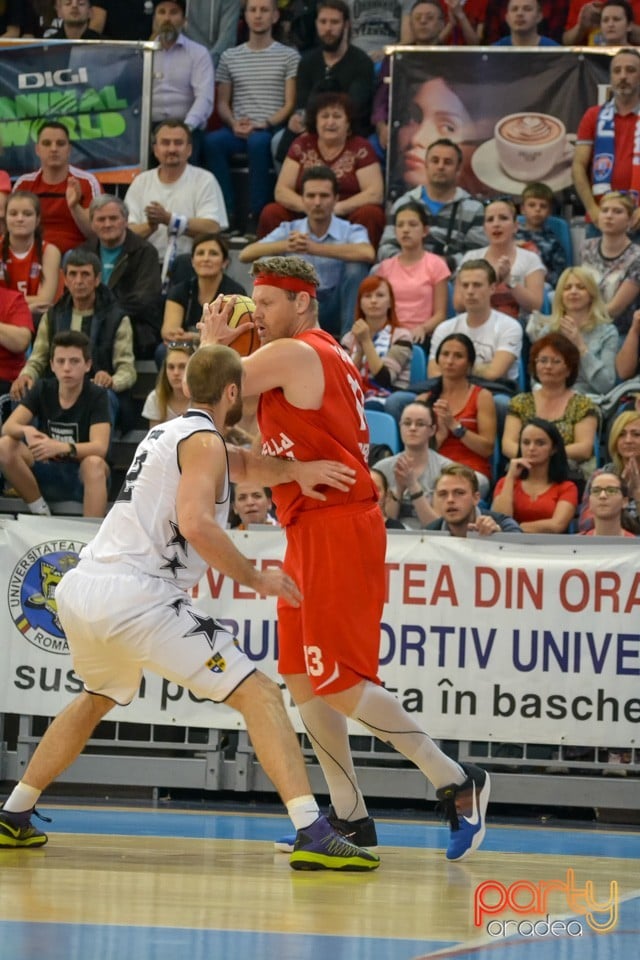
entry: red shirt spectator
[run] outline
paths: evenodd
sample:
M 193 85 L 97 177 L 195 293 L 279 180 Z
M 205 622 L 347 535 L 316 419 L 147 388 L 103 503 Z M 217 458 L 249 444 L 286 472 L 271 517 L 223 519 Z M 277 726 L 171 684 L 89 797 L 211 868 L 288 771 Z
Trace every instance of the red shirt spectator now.
M 40 127 L 36 147 L 36 154 L 42 163 L 40 169 L 19 178 L 13 189 L 30 191 L 40 198 L 43 234 L 45 240 L 55 245 L 63 253 L 82 244 L 92 232 L 89 221 L 88 208 L 92 199 L 103 193 L 100 184 L 92 174 L 70 164 L 71 145 L 66 127 L 60 122 L 50 121 Z
M 17 292 L 0 287 L 0 392 L 6 393 L 14 379 L 18 376 L 25 362 L 25 352 L 31 341 L 34 329 L 31 313 L 22 294 Z

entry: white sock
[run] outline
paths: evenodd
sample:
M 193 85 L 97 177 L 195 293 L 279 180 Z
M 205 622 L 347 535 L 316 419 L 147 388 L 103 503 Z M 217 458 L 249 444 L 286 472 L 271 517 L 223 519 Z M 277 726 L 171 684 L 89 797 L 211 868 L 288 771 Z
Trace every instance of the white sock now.
M 427 734 L 412 718 L 405 710 L 397 698 L 383 687 L 368 683 L 360 700 L 351 716 L 362 724 L 381 740 L 390 744 L 400 753 L 415 764 L 431 782 L 436 789 L 453 783 L 460 784 L 466 780 L 466 775 L 459 765 L 444 754 Z
M 51 512 L 49 507 L 43 497 L 41 497 L 27 505 L 30 512 L 35 515 L 42 515 L 51 516 Z
M 319 818 L 320 814 L 319 807 L 313 795 L 304 795 L 291 799 L 286 805 L 288 814 L 293 824 L 296 831 L 303 829 L 309 826 Z
M 353 820 L 368 817 L 366 805 L 358 784 L 349 744 L 346 718 L 318 696 L 313 698 L 297 707 L 325 777 L 329 790 L 332 805 L 338 819 Z
M 42 791 L 36 788 L 27 785 L 19 781 L 4 804 L 3 809 L 8 812 L 12 812 L 16 813 L 29 811 L 34 807 L 40 796 Z

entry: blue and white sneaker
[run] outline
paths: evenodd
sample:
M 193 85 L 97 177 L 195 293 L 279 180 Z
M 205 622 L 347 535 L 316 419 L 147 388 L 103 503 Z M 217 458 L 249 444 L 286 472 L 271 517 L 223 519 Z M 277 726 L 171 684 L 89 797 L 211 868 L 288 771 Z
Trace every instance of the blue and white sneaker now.
M 472 764 L 462 763 L 460 765 L 468 778 L 461 784 L 452 784 L 436 790 L 436 796 L 442 803 L 446 817 L 449 821 L 451 829 L 449 842 L 446 853 L 446 858 L 451 861 L 459 861 L 466 858 L 480 846 L 484 838 L 486 830 L 486 813 L 490 792 L 490 778 L 487 772 Z

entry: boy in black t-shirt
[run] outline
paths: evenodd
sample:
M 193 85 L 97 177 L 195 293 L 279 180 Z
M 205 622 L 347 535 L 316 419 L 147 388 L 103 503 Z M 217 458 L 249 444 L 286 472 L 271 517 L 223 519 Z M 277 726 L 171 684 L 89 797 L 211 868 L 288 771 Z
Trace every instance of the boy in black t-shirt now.
M 107 391 L 85 378 L 91 368 L 91 348 L 89 338 L 79 331 L 67 330 L 53 336 L 50 362 L 54 377 L 39 379 L 3 425 L 0 443 L 0 469 L 34 514 L 50 514 L 45 497 L 52 500 L 78 500 L 83 502 L 83 516 L 102 517 L 106 514 L 109 469 L 106 461 L 111 431 Z

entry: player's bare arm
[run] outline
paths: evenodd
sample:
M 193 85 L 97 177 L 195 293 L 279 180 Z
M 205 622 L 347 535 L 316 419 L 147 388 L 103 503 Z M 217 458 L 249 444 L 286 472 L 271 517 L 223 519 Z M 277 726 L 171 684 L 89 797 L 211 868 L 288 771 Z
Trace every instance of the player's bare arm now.
M 282 483 L 297 482 L 303 494 L 313 499 L 326 500 L 326 496 L 316 488 L 320 486 L 327 486 L 346 492 L 355 482 L 355 470 L 336 461 L 322 460 L 304 462 L 286 458 L 280 458 L 260 455 L 239 447 L 227 446 L 231 478 L 233 482 L 251 482 L 259 485 L 272 487 Z
M 280 596 L 293 606 L 300 606 L 301 595 L 294 581 L 281 570 L 259 571 L 236 547 L 215 519 L 215 502 L 222 497 L 226 468 L 226 455 L 222 439 L 216 434 L 202 432 L 193 435 L 180 444 L 179 453 L 181 476 L 176 499 L 176 510 L 181 533 L 203 559 L 223 574 L 263 595 Z

